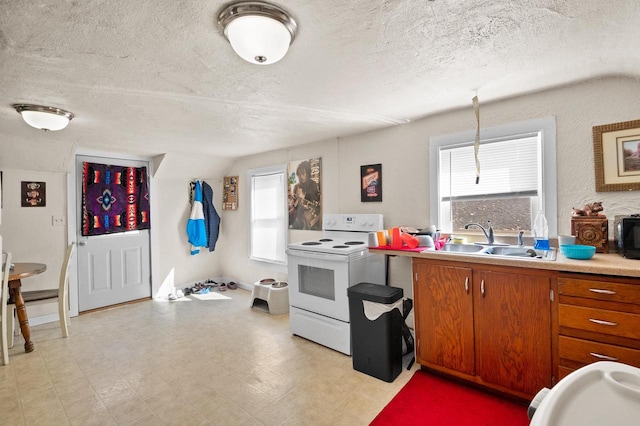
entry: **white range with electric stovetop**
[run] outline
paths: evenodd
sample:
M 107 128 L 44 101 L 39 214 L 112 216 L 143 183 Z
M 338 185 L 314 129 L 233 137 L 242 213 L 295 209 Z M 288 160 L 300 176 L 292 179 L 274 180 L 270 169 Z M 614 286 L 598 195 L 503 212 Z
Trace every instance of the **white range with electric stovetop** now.
M 386 259 L 384 255 L 373 253 L 368 250 L 368 234 L 383 229 L 383 216 L 379 214 L 324 214 L 323 219 L 323 235 L 320 239 L 288 244 L 288 275 L 290 310 L 290 325 L 292 333 L 351 356 L 351 340 L 348 297 L 347 288 L 362 282 L 386 285 Z

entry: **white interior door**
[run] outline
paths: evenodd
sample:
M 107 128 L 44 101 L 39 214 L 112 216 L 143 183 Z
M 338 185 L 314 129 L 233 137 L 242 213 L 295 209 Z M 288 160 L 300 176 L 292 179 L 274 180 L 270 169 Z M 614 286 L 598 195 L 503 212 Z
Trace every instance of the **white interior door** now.
M 83 163 L 88 162 L 129 167 L 147 167 L 147 173 L 150 165 L 146 162 L 134 160 L 112 159 L 102 157 L 76 156 L 76 163 L 76 230 L 78 245 L 77 258 L 78 278 L 78 303 L 80 312 L 152 296 L 151 295 L 150 252 L 150 243 L 149 230 L 132 231 L 96 236 L 82 236 L 82 193 Z

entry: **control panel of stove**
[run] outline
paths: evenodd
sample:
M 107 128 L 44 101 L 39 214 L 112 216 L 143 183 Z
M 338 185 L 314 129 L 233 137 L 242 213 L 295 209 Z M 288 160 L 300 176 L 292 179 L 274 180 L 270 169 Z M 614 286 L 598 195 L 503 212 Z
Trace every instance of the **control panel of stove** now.
M 328 231 L 347 231 L 372 232 L 383 229 L 383 215 L 379 214 L 323 214 L 323 230 Z

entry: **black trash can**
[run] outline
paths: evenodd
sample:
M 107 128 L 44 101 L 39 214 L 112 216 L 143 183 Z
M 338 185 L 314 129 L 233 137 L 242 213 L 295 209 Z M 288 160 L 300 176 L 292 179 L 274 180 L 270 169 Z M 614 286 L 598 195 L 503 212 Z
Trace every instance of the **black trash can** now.
M 351 334 L 352 360 L 354 369 L 387 382 L 393 382 L 402 370 L 402 327 L 404 320 L 402 313 L 402 304 L 396 309 L 385 312 L 373 320 L 367 318 L 363 301 L 367 301 L 387 305 L 392 305 L 403 297 L 403 289 L 394 287 L 368 283 L 360 283 L 348 289 Z M 381 306 L 382 310 L 387 307 Z

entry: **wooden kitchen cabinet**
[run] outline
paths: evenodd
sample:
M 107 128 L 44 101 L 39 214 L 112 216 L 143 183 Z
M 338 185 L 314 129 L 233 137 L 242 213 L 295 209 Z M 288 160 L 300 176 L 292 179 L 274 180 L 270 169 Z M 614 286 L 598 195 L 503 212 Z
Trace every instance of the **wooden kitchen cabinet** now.
M 542 388 L 552 386 L 551 309 L 551 273 L 545 271 L 413 258 L 416 347 L 416 358 L 420 365 L 525 399 L 530 399 Z
M 559 298 L 558 313 L 559 335 L 558 340 L 559 362 L 558 373 L 560 378 L 585 365 L 599 361 L 616 361 L 640 367 L 640 279 L 569 273 L 561 273 L 558 277 L 558 288 Z
M 416 349 L 417 362 L 422 365 L 426 364 L 439 366 L 469 375 L 475 375 L 474 333 L 473 328 L 473 297 L 471 292 L 472 272 L 471 268 L 442 266 L 433 262 L 414 260 L 413 269 L 416 282 L 414 286 L 414 312 L 417 342 Z
M 476 362 L 476 373 L 484 382 L 494 384 L 532 396 L 544 387 L 550 387 L 552 383 L 551 336 L 551 280 L 548 274 L 534 275 L 525 271 L 501 272 L 478 269 L 475 275 L 479 284 L 474 287 L 475 310 Z

